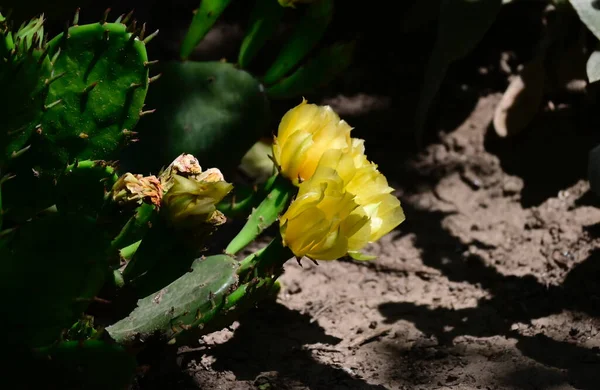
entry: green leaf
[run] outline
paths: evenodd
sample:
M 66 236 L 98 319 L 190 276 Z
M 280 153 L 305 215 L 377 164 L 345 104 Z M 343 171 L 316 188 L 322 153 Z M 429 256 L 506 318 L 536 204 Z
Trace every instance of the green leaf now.
M 426 68 L 425 79 L 417 109 L 416 124 L 417 140 L 421 141 L 429 109 L 442 83 L 448 68 L 453 62 L 465 56 L 477 45 L 494 22 L 502 4 L 502 0 L 443 0 L 440 9 L 439 24 L 436 42 Z

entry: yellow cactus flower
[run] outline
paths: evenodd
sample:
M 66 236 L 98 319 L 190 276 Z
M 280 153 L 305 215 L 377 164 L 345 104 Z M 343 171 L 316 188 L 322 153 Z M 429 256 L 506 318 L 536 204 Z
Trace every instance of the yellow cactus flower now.
M 353 147 L 344 151 L 332 149 L 324 153 L 313 176 L 308 180 L 300 184 L 297 197 L 280 220 L 280 230 L 284 244 L 298 257 L 305 256 L 317 260 L 334 260 L 348 254 L 356 258 L 366 258 L 359 253 L 368 244 L 378 240 L 404 221 L 405 217 L 398 199 L 390 193 L 394 190 L 388 186 L 387 179 L 377 170 L 377 166 L 366 159 L 362 140 L 353 140 Z
M 352 128 L 334 112 L 330 106 L 318 106 L 314 104 L 308 104 L 304 98 L 302 103 L 288 111 L 281 120 L 273 145 L 273 156 L 281 174 L 288 178 L 296 185 L 311 178 L 322 156 L 326 151 L 334 149 L 339 150 L 344 150 L 352 146 L 350 135 Z
M 392 193 L 394 189 L 390 187 L 386 178 L 382 173 L 378 171 L 378 166 L 368 160 L 364 153 L 364 140 L 353 139 L 353 149 L 348 155 L 352 163 L 345 160 L 349 158 L 341 155 L 337 169 L 345 182 L 345 190 L 355 195 L 355 200 L 369 217 L 369 242 L 375 242 L 388 233 L 405 220 L 405 216 L 399 200 Z M 356 251 L 362 247 L 358 242 L 352 250 Z
M 223 180 L 223 176 L 215 169 L 210 169 L 202 174 L 204 180 L 196 180 L 177 175 L 172 176 L 172 185 L 168 192 L 163 196 L 163 207 L 165 214 L 172 225 L 181 228 L 194 227 L 202 224 L 219 225 L 225 222 L 225 218 L 223 214 L 216 209 L 216 205 L 232 190 L 233 186 L 229 183 Z
M 312 177 L 300 185 L 297 197 L 280 219 L 280 229 L 284 245 L 290 248 L 293 253 L 299 257 L 306 256 L 313 259 L 328 260 L 334 260 L 343 256 L 347 253 L 350 238 L 364 227 L 368 221 L 367 217 L 361 211 L 352 194 L 345 191 L 344 182 L 337 172 L 326 164 L 322 164 L 317 169 Z

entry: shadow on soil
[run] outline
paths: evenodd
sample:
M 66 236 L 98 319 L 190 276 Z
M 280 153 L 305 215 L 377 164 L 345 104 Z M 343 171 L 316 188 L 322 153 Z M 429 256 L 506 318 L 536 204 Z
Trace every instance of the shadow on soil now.
M 499 139 L 491 126 L 486 133 L 485 146 L 486 150 L 499 158 L 503 171 L 511 175 L 516 175 L 523 179 L 524 186 L 521 192 L 521 203 L 524 208 L 537 206 L 550 197 L 556 196 L 559 191 L 572 185 L 579 180 L 587 177 L 588 152 L 600 142 L 600 134 L 596 131 L 598 124 L 591 116 L 593 109 L 585 111 L 572 107 L 541 113 L 527 130 L 513 137 L 506 139 Z
M 596 282 L 600 276 L 600 250 L 593 251 L 588 258 L 574 267 L 560 286 L 548 287 L 541 284 L 532 276 L 507 276 L 500 273 L 494 268 L 486 265 L 480 257 L 471 254 L 463 256 L 464 246 L 441 226 L 444 213 L 421 211 L 406 205 L 406 212 L 419 223 L 405 225 L 403 230 L 414 234 L 417 247 L 421 248 L 423 262 L 426 266 L 437 268 L 451 281 L 479 284 L 490 293 L 491 298 L 481 299 L 476 307 L 456 310 L 441 308 L 434 309 L 408 302 L 387 302 L 378 307 L 389 323 L 404 320 L 414 323 L 417 328 L 426 334 L 435 336 L 441 345 L 450 346 L 456 337 L 464 335 L 479 337 L 502 336 L 516 339 L 519 350 L 525 355 L 543 364 L 566 370 L 569 382 L 578 388 L 595 389 L 600 379 L 600 352 L 577 346 L 571 343 L 554 340 L 543 335 L 525 336 L 510 328 L 515 323 L 528 323 L 532 320 L 567 310 L 582 312 L 595 317 L 600 316 L 600 285 Z
M 385 389 L 381 386 L 370 385 L 358 378 L 353 377 L 340 367 L 323 364 L 313 358 L 310 349 L 305 348 L 305 345 L 319 343 L 333 345 L 340 343 L 340 339 L 325 334 L 323 329 L 316 323 L 310 323 L 310 315 L 305 315 L 279 304 L 266 304 L 240 318 L 240 325 L 235 331 L 233 338 L 222 344 L 216 345 L 201 352 L 216 358 L 212 368 L 217 371 L 232 371 L 238 380 L 255 381 L 267 381 L 275 388 L 286 388 L 295 384 L 300 384 L 309 388 L 328 388 L 332 386 L 343 386 L 353 389 Z M 199 361 L 197 354 L 191 353 L 185 356 L 186 360 L 195 359 Z M 274 372 L 278 373 L 270 378 L 264 374 Z M 202 383 L 198 382 L 199 387 L 203 388 Z

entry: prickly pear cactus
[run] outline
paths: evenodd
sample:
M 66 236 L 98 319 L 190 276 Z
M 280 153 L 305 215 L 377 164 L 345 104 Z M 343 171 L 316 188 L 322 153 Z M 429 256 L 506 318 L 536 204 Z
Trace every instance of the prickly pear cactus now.
M 46 167 L 62 167 L 76 159 L 110 159 L 117 149 L 131 139 L 132 131 L 140 117 L 149 82 L 148 61 L 145 44 L 139 31 L 132 32 L 123 23 L 108 23 L 105 19 L 97 23 L 71 27 L 48 42 L 47 50 L 52 57 L 55 75 L 63 75 L 50 85 L 44 107 L 45 113 L 41 123 L 41 133 L 32 139 L 32 146 L 37 155 L 40 170 Z
M 181 332 L 193 327 L 197 327 L 211 319 L 226 303 L 225 297 L 236 287 L 237 277 L 236 273 L 237 260 L 225 255 L 216 255 L 194 261 L 191 271 L 164 288 L 149 296 L 138 301 L 138 306 L 128 317 L 106 328 L 111 337 L 120 343 L 129 344 L 136 342 L 144 342 L 149 338 L 155 336 L 166 341 L 172 340 Z
M 107 162 L 100 160 L 94 161 L 86 160 L 77 162 L 68 166 L 57 185 L 57 192 L 56 203 L 58 211 L 62 213 L 69 213 L 94 217 L 98 216 L 106 202 L 106 195 L 110 190 L 118 178 L 114 168 Z
M 261 84 L 247 72 L 236 69 L 233 64 L 217 62 L 168 62 L 159 68 L 163 75 L 148 93 L 148 104 L 153 107 L 160 106 L 159 110 L 148 120 L 141 120 L 138 129 L 141 141 L 132 148 L 131 170 L 140 171 L 157 171 L 165 161 L 171 161 L 182 153 L 191 153 L 199 159 L 202 166 L 217 166 L 223 171 L 236 167 L 246 151 L 263 135 L 268 132 L 270 110 L 269 103 Z
M 121 148 L 135 140 L 134 128 L 141 116 L 149 83 L 154 79 L 149 77 L 149 67 L 153 62 L 147 60 L 146 45 L 155 34 L 146 36 L 145 25 L 137 28 L 135 22 L 127 25 L 130 15 L 113 23 L 106 21 L 107 14 L 97 23 L 79 26 L 77 13 L 73 25 L 47 43 L 39 38 L 44 29 L 39 19 L 34 19 L 13 35 L 5 21 L 0 23 L 4 46 L 0 53 L 8 53 L 11 66 L 0 63 L 0 85 L 3 90 L 19 91 L 16 98 L 10 94 L 1 94 L 0 115 L 11 118 L 7 130 L 0 132 L 0 144 L 4 149 L 0 159 L 0 169 L 17 176 L 4 186 L 5 203 L 19 221 L 54 203 L 56 195 L 54 185 L 67 166 L 83 159 L 114 159 Z
M 1 336 L 8 345 L 16 341 L 34 347 L 50 344 L 60 337 L 62 331 L 75 322 L 92 301 L 103 285 L 108 267 L 105 249 L 110 242 L 92 220 L 78 216 L 66 216 L 54 214 L 36 219 L 16 229 L 11 235 L 3 238 L 3 245 L 0 245 L 0 258 L 2 262 L 0 273 L 0 294 L 7 299 L 0 307 L 0 316 L 4 319 L 0 324 Z
M 17 157 L 28 149 L 26 143 L 38 124 L 43 113 L 44 99 L 44 93 L 52 80 L 52 64 L 45 51 L 43 40 L 44 36 L 43 17 L 33 19 L 14 32 L 10 30 L 8 21 L 0 14 L 0 90 L 4 92 L 0 94 L 0 114 L 3 124 L 0 133 L 0 167 L 13 158 Z

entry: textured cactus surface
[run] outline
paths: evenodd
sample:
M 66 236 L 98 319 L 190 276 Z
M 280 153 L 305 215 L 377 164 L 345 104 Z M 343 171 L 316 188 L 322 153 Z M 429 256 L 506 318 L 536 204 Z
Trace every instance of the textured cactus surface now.
M 10 119 L 6 132 L 0 133 L 0 143 L 4 148 L 0 161 L 3 170 L 17 176 L 3 187 L 4 202 L 14 219 L 23 221 L 32 214 L 56 202 L 55 183 L 68 165 L 83 159 L 114 159 L 120 149 L 133 140 L 135 134 L 132 130 L 140 118 L 149 82 L 149 65 L 145 45 L 153 35 L 144 38 L 146 28 L 136 29 L 135 23 L 125 25 L 126 19 L 113 23 L 106 22 L 106 14 L 99 22 L 86 25 L 77 25 L 77 15 L 72 26 L 46 43 L 39 37 L 43 30 L 40 20 L 35 19 L 13 34 L 5 21 L 0 23 L 5 49 L 0 49 L 0 55 L 13 45 L 15 50 L 8 50 L 8 57 L 0 67 L 0 86 L 5 90 L 17 91 L 15 94 L 1 94 L 0 114 Z
M 33 139 L 33 146 L 37 155 L 36 161 L 42 166 L 61 167 L 77 159 L 112 158 L 119 146 L 123 146 L 130 136 L 128 132 L 134 127 L 139 119 L 148 86 L 148 59 L 144 43 L 129 32 L 123 23 L 98 23 L 70 27 L 67 34 L 61 33 L 48 43 L 49 56 L 57 56 L 53 64 L 55 74 L 65 74 L 50 85 L 45 105 L 46 109 L 41 123 L 42 129 L 40 136 Z
M 0 325 L 0 332 L 7 343 L 16 341 L 34 347 L 50 344 L 60 337 L 61 332 L 74 323 L 100 290 L 104 282 L 108 266 L 105 254 L 105 249 L 109 242 L 91 220 L 76 216 L 66 216 L 54 214 L 28 222 L 20 227 L 9 236 L 4 238 L 0 250 L 2 265 L 0 272 L 0 292 L 7 301 L 0 307 L 0 315 L 3 320 Z
M 10 31 L 9 21 L 0 15 L 0 90 L 4 92 L 0 94 L 0 114 L 3 124 L 0 134 L 0 145 L 2 149 L 0 156 L 0 166 L 4 165 L 10 159 L 16 157 L 23 151 L 30 136 L 38 124 L 43 113 L 42 108 L 45 102 L 46 80 L 51 81 L 52 65 L 43 45 L 44 30 L 43 26 L 44 18 L 35 18 L 24 24 L 16 31 Z
M 105 195 L 111 188 L 118 178 L 114 168 L 106 162 L 99 160 L 96 161 L 86 160 L 69 165 L 57 185 L 57 196 L 56 203 L 58 211 L 62 213 L 71 213 L 96 217 L 100 213 L 102 208 L 105 203 Z
M 144 341 L 153 336 L 166 340 L 171 340 L 180 332 L 202 323 L 209 318 L 225 304 L 225 296 L 235 287 L 237 280 L 237 260 L 224 255 L 216 255 L 194 261 L 190 272 L 184 275 L 169 285 L 147 297 L 138 301 L 137 308 L 126 318 L 106 328 L 111 337 L 120 343 L 128 344 L 137 341 Z
M 269 105 L 261 84 L 247 72 L 236 69 L 232 64 L 217 62 L 169 62 L 160 67 L 162 77 L 149 90 L 147 102 L 150 107 L 161 107 L 147 120 L 141 119 L 138 128 L 141 140 L 132 151 L 134 158 L 132 170 L 139 171 L 157 171 L 165 161 L 171 161 L 183 153 L 190 153 L 198 158 L 202 166 L 217 166 L 224 172 L 237 166 L 245 153 L 256 141 L 259 137 L 268 131 L 269 115 Z

